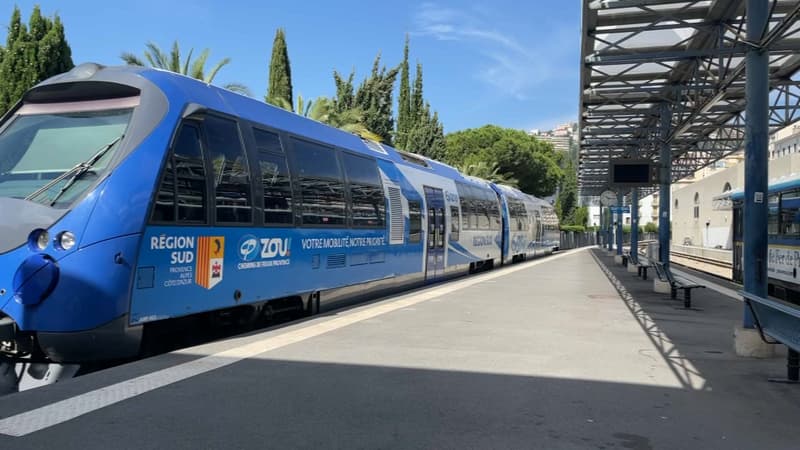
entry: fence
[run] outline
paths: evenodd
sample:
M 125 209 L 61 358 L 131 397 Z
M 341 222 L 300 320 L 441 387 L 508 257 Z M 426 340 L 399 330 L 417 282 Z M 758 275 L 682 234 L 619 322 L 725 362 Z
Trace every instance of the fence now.
M 597 245 L 598 241 L 598 234 L 594 232 L 580 232 L 562 231 L 560 234 L 560 249 L 563 250 L 571 249 L 588 246 Z
M 605 236 L 601 236 L 599 231 L 591 232 L 581 232 L 561 231 L 560 244 L 560 249 L 565 250 L 588 246 L 596 245 L 605 240 Z M 639 233 L 639 242 L 642 243 L 648 241 L 658 241 L 658 233 Z M 630 246 L 630 233 L 623 233 L 623 246 Z M 616 245 L 616 239 L 613 244 Z

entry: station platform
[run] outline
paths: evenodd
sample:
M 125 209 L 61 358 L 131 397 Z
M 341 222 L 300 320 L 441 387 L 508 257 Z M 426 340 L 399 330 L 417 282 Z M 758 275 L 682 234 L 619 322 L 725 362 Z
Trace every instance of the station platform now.
M 0 398 L 0 449 L 298 448 L 393 448 L 690 449 L 795 449 L 799 447 L 800 387 L 769 383 L 766 378 L 785 373 L 785 359 L 748 359 L 736 357 L 732 348 L 733 326 L 741 320 L 742 302 L 709 288 L 695 293 L 692 310 L 682 309 L 682 302 L 652 292 L 652 285 L 613 265 L 613 259 L 598 249 L 575 250 L 328 313 L 264 331 L 162 355 L 45 387 Z

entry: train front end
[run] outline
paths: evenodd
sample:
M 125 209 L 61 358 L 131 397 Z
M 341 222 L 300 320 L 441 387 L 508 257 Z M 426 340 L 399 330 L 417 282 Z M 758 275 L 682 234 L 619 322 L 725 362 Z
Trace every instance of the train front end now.
M 158 167 L 170 134 L 159 127 L 168 110 L 165 95 L 133 69 L 108 69 L 89 63 L 46 81 L 27 92 L 20 103 L 0 122 L 0 356 L 8 359 L 65 363 L 124 358 L 137 354 L 142 330 L 128 326 L 127 313 L 142 225 L 156 173 L 147 167 Z

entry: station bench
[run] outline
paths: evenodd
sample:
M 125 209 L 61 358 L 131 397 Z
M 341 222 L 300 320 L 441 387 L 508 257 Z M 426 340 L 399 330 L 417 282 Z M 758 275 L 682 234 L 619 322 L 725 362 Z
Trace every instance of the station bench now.
M 652 267 L 652 263 L 645 257 L 643 262 L 639 259 L 639 255 L 634 252 L 630 252 L 628 257 L 629 261 L 637 266 L 637 272 L 638 276 L 642 276 L 643 280 L 647 280 L 647 272 L 648 268 Z
M 740 291 L 753 317 L 761 338 L 765 343 L 772 344 L 782 343 L 788 347 L 787 360 L 787 379 L 770 379 L 770 381 L 785 382 L 796 384 L 800 383 L 800 331 L 800 305 L 793 304 L 783 301 L 761 297 L 746 292 Z M 768 340 L 767 335 L 772 338 Z
M 694 283 L 681 277 L 677 277 L 667 268 L 660 262 L 654 262 L 653 266 L 660 281 L 669 283 L 671 290 L 671 298 L 676 299 L 678 290 L 684 290 L 684 308 L 691 308 L 691 289 L 704 288 L 707 286 Z

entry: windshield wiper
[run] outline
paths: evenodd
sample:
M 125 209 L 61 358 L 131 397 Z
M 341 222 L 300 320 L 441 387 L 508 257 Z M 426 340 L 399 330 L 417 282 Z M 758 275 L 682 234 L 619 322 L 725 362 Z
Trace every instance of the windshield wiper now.
M 68 177 L 71 177 L 51 200 L 49 206 L 53 206 L 62 195 L 79 179 L 85 174 L 90 171 L 93 166 L 117 143 L 125 136 L 123 134 L 103 146 L 90 158 L 76 165 L 66 172 L 45 185 L 25 198 L 27 200 L 32 200 L 53 187 Z

